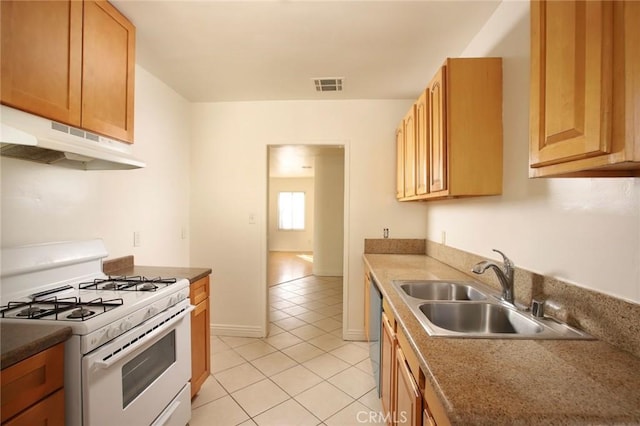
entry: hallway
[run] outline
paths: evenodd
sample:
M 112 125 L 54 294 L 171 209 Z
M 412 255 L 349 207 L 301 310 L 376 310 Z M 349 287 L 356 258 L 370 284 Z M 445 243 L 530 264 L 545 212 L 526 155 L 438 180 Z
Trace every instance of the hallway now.
M 312 275 L 313 271 L 313 253 L 309 252 L 293 252 L 271 251 L 268 254 L 268 283 L 269 287 Z
M 331 425 L 340 426 L 374 424 L 381 408 L 374 385 L 368 352 L 368 344 L 364 342 L 350 342 L 342 340 L 342 277 L 320 277 L 311 276 L 270 287 L 270 335 L 263 339 L 237 337 L 211 336 L 211 357 L 212 375 L 192 402 L 192 415 L 191 426 L 256 425 Z

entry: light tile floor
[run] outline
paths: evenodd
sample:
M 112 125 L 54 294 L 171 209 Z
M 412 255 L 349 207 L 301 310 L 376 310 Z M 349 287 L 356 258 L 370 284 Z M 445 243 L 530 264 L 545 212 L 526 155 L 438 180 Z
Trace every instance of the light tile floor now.
M 268 337 L 262 339 L 238 337 L 211 336 L 211 360 L 212 374 L 192 402 L 192 418 L 189 426 L 261 425 L 288 426 L 293 425 L 310 426 L 321 425 L 338 426 L 383 424 L 380 402 L 376 394 L 370 363 L 367 343 L 342 341 L 342 277 L 309 277 L 270 287 L 270 332 Z

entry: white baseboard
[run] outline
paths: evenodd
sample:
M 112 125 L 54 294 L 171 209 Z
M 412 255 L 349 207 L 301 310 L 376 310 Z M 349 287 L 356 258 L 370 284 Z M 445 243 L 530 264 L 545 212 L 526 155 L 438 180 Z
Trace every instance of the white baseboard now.
M 213 335 L 231 336 L 238 337 L 244 337 L 261 338 L 265 337 L 262 328 L 257 326 L 242 326 L 227 324 L 210 324 L 210 334 Z
M 360 329 L 355 329 L 357 330 L 348 330 L 344 333 L 343 334 L 343 340 L 352 341 L 366 341 L 366 337 L 364 331 Z

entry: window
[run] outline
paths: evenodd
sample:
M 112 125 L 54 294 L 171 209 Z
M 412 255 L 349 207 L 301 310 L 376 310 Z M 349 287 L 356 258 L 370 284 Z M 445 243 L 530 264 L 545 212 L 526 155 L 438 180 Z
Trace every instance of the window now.
M 305 230 L 305 192 L 279 192 L 278 197 L 278 206 L 279 228 L 281 230 Z

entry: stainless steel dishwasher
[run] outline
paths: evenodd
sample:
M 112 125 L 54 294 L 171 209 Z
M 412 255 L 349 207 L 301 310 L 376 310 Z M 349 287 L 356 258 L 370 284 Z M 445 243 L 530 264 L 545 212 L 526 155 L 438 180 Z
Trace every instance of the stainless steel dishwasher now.
M 369 348 L 373 374 L 379 398 L 381 394 L 380 379 L 381 340 L 382 302 L 382 295 L 373 277 L 372 276 L 370 281 L 369 302 L 370 314 L 369 327 L 369 339 L 370 346 Z

